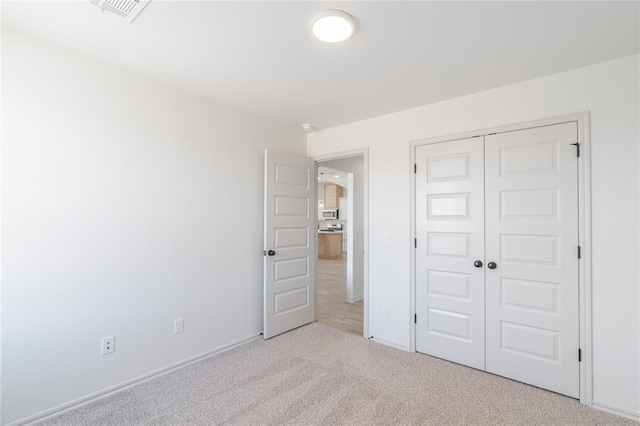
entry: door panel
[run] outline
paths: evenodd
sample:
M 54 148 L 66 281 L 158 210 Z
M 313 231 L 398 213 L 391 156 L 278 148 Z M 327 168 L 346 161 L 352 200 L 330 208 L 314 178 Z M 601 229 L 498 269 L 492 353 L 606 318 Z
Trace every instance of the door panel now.
M 314 321 L 315 234 L 313 161 L 300 157 L 265 151 L 265 168 L 264 285 L 264 301 L 263 334 L 265 339 Z M 274 251 L 275 255 L 268 255 L 269 251 Z
M 577 123 L 557 125 L 491 135 L 485 138 L 486 178 L 485 206 L 486 234 L 486 261 L 497 263 L 497 269 L 486 269 L 486 367 L 487 371 L 578 398 L 579 394 L 578 333 L 578 236 L 577 161 L 575 146 L 571 146 L 577 139 Z
M 445 143 L 420 146 L 416 148 L 417 173 L 416 178 L 416 211 L 417 239 L 416 260 L 417 272 L 416 303 L 418 320 L 416 326 L 416 350 L 484 370 L 484 270 L 473 266 L 475 260 L 483 261 L 484 241 L 483 194 L 483 148 L 482 139 L 475 138 Z

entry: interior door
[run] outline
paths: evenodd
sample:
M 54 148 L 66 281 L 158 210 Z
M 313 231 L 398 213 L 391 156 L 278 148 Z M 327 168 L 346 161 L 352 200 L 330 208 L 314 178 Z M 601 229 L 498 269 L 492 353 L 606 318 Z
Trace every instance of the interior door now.
M 314 296 L 316 216 L 314 164 L 310 159 L 279 153 L 265 151 L 264 250 L 264 303 L 263 334 L 266 339 L 314 321 Z
M 486 370 L 491 372 L 574 397 L 579 397 L 578 328 L 578 234 L 577 159 L 575 143 L 577 139 L 577 123 L 562 124 L 492 135 L 485 137 L 486 175 L 486 259 L 489 267 L 486 271 Z
M 484 369 L 484 270 L 483 266 L 484 240 L 484 177 L 483 138 L 471 138 L 457 141 L 426 145 L 416 147 L 416 223 L 417 235 L 416 258 L 416 350 L 421 352 L 480 369 Z

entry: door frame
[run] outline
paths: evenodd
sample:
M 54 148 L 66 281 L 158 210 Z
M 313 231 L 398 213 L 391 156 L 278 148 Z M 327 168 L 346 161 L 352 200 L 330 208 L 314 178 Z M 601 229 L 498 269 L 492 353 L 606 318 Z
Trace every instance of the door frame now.
M 416 251 L 413 241 L 416 237 L 416 175 L 413 171 L 416 160 L 416 146 L 452 141 L 477 136 L 486 136 L 492 133 L 500 133 L 573 122 L 577 123 L 580 154 L 578 158 L 578 225 L 579 244 L 581 248 L 581 257 L 578 269 L 579 297 L 579 345 L 583 357 L 579 365 L 580 403 L 591 406 L 593 402 L 592 339 L 592 279 L 591 218 L 590 123 L 590 111 L 584 111 L 577 113 L 512 124 L 493 127 L 472 131 L 411 141 L 410 146 L 410 196 L 411 200 L 410 211 L 411 239 L 409 243 L 411 252 L 410 261 L 411 319 L 416 312 Z M 416 324 L 410 320 L 410 351 L 416 352 Z
M 363 337 L 370 340 L 369 327 L 369 307 L 368 303 L 369 299 L 369 158 L 369 148 L 362 148 L 360 149 L 351 150 L 334 153 L 319 155 L 310 158 L 315 161 L 316 167 L 316 171 L 319 162 L 342 159 L 352 157 L 362 156 L 363 160 L 363 186 L 364 190 L 363 221 L 363 246 L 364 250 L 363 269 L 363 285 L 364 289 L 363 312 Z M 314 270 L 314 276 L 315 290 L 317 293 L 317 261 L 316 264 L 316 270 Z M 317 232 L 315 241 L 317 245 Z

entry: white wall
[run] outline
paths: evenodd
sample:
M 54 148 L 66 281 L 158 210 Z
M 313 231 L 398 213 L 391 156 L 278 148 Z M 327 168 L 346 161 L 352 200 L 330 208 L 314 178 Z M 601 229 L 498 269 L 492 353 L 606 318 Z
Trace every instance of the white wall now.
M 4 28 L 2 32 L 2 183 L 2 423 L 6 424 L 256 334 L 262 330 L 262 260 L 263 152 L 265 148 L 305 155 L 304 139 L 301 132 L 274 127 L 250 116 L 139 75 Z M 116 335 L 115 354 L 100 356 L 100 338 Z M 184 317 L 185 333 L 173 335 L 173 319 Z
M 357 298 L 364 294 L 364 258 L 363 256 L 364 244 L 364 162 L 363 155 L 339 159 L 319 162 L 321 165 L 330 168 L 353 173 L 354 175 L 354 189 L 352 194 L 354 203 L 353 212 L 354 221 L 353 226 L 353 249 L 351 254 L 353 257 L 353 281 L 352 294 L 348 297 Z
M 593 283 L 593 344 L 594 404 L 633 416 L 640 416 L 639 327 L 639 183 L 639 68 L 637 55 L 579 69 L 326 130 L 308 135 L 307 151 L 310 157 L 369 146 L 370 300 L 369 332 L 377 339 L 406 348 L 410 345 L 410 150 L 410 141 L 589 110 L 591 114 L 592 159 Z M 390 233 L 390 245 L 382 245 L 382 233 Z M 390 315 L 384 316 L 381 309 L 384 302 L 390 305 Z

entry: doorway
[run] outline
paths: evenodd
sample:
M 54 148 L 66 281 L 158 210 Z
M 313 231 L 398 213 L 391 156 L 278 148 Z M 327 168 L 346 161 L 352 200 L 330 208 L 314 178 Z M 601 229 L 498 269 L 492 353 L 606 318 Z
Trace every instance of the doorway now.
M 366 295 L 367 291 L 366 208 L 366 163 L 364 154 L 351 155 L 316 160 L 318 222 L 317 227 L 317 248 L 315 309 L 317 322 L 350 333 L 367 337 L 367 316 Z

